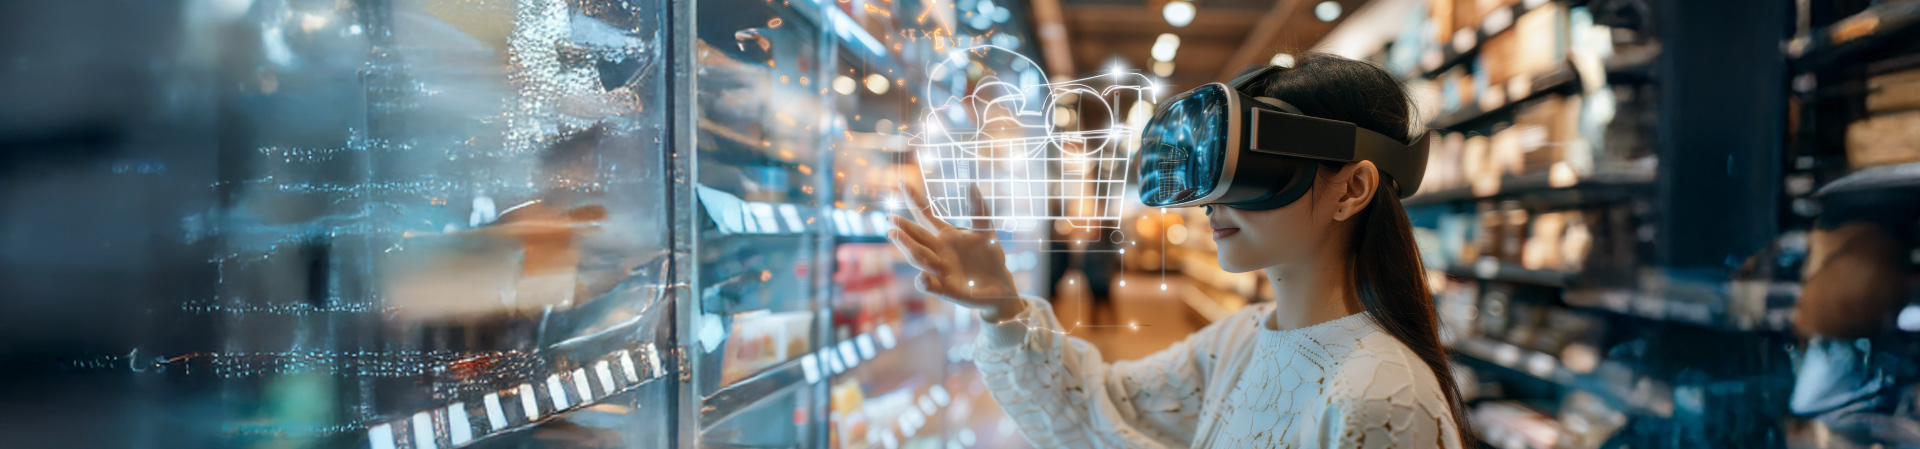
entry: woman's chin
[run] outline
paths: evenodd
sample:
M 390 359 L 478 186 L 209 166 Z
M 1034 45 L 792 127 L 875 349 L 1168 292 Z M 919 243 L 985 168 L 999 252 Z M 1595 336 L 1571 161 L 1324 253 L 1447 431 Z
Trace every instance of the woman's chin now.
M 1232 273 L 1244 273 L 1260 269 L 1251 267 L 1252 264 L 1241 263 L 1233 258 L 1232 255 L 1225 252 L 1217 253 L 1217 260 L 1219 265 L 1222 270 Z

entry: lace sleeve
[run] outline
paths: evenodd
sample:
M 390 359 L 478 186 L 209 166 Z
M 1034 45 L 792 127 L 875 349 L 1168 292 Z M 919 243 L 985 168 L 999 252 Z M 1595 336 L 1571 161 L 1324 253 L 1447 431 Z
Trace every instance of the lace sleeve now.
M 1389 349 L 1371 339 L 1392 337 L 1379 336 L 1362 341 L 1362 348 L 1354 351 L 1338 374 L 1332 377 L 1326 407 L 1321 411 L 1315 447 L 1334 449 L 1385 448 L 1435 448 L 1460 449 L 1460 439 L 1447 404 L 1430 369 L 1399 347 Z M 1383 349 L 1377 353 L 1366 346 Z
M 975 345 L 975 360 L 993 397 L 1035 446 L 1046 448 L 1094 448 L 1099 447 L 1164 448 L 1185 447 L 1193 439 L 1204 396 L 1206 373 L 1210 371 L 1212 341 L 1218 332 L 1210 325 L 1181 342 L 1143 359 L 1107 364 L 1098 350 L 1085 341 L 1060 334 L 1061 328 L 1046 302 L 1028 299 L 1029 308 L 1014 320 L 996 325 L 990 323 Z

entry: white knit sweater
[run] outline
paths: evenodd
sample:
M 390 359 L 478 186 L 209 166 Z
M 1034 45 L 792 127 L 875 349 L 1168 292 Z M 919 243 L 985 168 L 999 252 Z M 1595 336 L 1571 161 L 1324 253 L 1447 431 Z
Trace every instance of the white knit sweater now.
M 1380 331 L 1364 312 L 1298 330 L 1274 331 L 1264 325 L 1273 305 L 1256 305 L 1206 327 L 1166 349 L 1139 360 L 1109 363 L 1086 341 L 1059 334 L 1061 327 L 1046 302 L 1028 299 L 1028 308 L 1012 321 L 987 327 L 975 345 L 974 358 L 992 395 L 1034 445 L 1043 448 L 1461 448 L 1449 407 L 1431 370 L 1400 341 Z

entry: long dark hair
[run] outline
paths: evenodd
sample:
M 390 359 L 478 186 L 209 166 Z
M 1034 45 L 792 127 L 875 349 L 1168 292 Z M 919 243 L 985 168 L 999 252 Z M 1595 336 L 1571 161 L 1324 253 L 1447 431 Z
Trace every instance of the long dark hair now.
M 1368 205 L 1359 216 L 1349 245 L 1350 265 L 1355 290 L 1359 301 L 1378 326 L 1410 348 L 1432 371 L 1448 401 L 1463 447 L 1470 447 L 1473 439 L 1461 402 L 1458 385 L 1450 369 L 1449 354 L 1440 342 L 1437 316 L 1408 219 L 1390 178 L 1382 176 Z M 1348 122 L 1408 143 L 1414 118 L 1410 99 L 1400 82 L 1384 70 L 1371 64 L 1332 55 L 1314 53 L 1298 58 L 1292 68 L 1274 71 L 1241 85 L 1240 90 L 1251 95 L 1276 98 L 1295 106 L 1306 115 Z M 1343 163 L 1323 164 L 1320 179 L 1326 179 L 1343 167 Z M 1245 73 L 1261 68 L 1249 67 Z

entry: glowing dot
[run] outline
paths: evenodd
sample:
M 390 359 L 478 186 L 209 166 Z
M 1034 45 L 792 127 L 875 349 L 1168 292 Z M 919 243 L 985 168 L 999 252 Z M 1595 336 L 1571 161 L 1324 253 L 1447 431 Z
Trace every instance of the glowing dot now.
M 1325 1 L 1318 4 L 1314 9 L 1314 13 L 1317 18 L 1324 22 L 1332 22 L 1340 17 L 1342 10 L 1341 5 L 1333 1 Z
M 1071 280 L 1070 278 L 1069 283 L 1070 285 L 1074 285 L 1076 282 L 1075 280 Z
M 839 75 L 834 80 L 832 84 L 832 90 L 842 95 L 848 95 L 852 94 L 857 86 L 857 83 L 851 78 L 844 75 Z
M 1292 67 L 1295 63 L 1295 59 L 1293 55 L 1286 53 L 1276 53 L 1270 61 L 1271 65 L 1282 67 Z
M 974 281 L 970 280 L 968 282 L 968 286 L 970 287 L 974 286 Z
M 1124 280 L 1120 280 L 1118 283 L 1119 286 L 1124 287 L 1126 286 L 1126 281 Z
M 1160 285 L 1160 289 L 1163 291 L 1167 290 L 1167 285 L 1163 283 L 1163 284 Z
M 1175 27 L 1184 27 L 1191 23 L 1197 12 L 1194 4 L 1185 0 L 1178 0 L 1167 3 L 1163 8 L 1163 18 L 1171 25 Z

